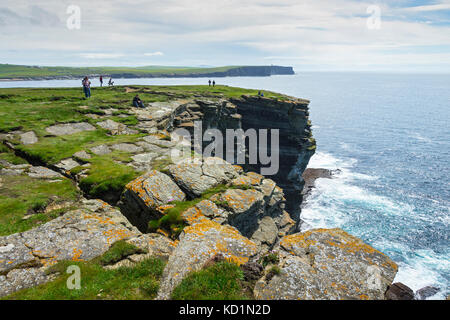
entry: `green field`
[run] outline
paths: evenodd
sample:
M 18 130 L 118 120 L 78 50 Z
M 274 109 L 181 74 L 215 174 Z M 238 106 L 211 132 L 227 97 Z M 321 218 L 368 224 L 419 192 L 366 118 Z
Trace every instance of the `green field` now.
M 125 75 L 129 77 L 133 76 L 140 77 L 146 76 L 151 77 L 155 77 L 179 75 L 187 75 L 204 74 L 220 72 L 225 72 L 239 66 L 229 66 L 209 68 L 178 67 L 162 66 L 128 67 L 63 67 L 57 66 L 53 67 L 45 66 L 28 66 L 4 64 L 0 64 L 0 79 L 23 79 L 68 77 L 79 78 L 88 75 L 92 76 L 99 75 L 117 77 Z

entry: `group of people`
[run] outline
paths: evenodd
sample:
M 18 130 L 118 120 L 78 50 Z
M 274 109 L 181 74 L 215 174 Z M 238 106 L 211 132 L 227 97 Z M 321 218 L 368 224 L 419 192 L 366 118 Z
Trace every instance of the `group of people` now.
M 208 82 L 210 87 L 212 85 L 214 87 L 216 83 L 215 83 L 214 79 L 213 81 L 209 80 Z
M 86 98 L 90 98 L 91 94 L 91 89 L 90 91 L 91 83 L 91 82 L 87 76 L 85 76 L 82 81 L 83 90 Z M 114 85 L 114 80 L 113 82 L 111 76 L 110 78 L 107 85 L 112 86 Z M 103 85 L 103 76 L 101 76 L 99 78 L 101 88 Z

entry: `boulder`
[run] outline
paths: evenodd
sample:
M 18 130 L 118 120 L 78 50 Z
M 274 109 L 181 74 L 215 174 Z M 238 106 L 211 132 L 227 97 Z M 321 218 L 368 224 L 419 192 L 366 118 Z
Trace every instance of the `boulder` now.
M 148 222 L 153 219 L 159 218 L 163 213 L 157 208 L 173 201 L 183 201 L 186 197 L 182 190 L 165 174 L 155 170 L 152 170 L 127 184 L 119 205 L 124 213 L 131 222 L 144 232 L 147 228 Z
M 275 251 L 279 254 L 280 259 L 279 266 L 281 273 L 277 275 L 271 275 L 270 279 L 262 278 L 256 284 L 254 290 L 255 298 L 260 299 L 340 300 L 345 299 L 384 299 L 386 290 L 391 284 L 397 272 L 397 265 L 385 255 L 365 243 L 361 240 L 339 229 L 316 229 L 283 237 Z
M 180 236 L 180 240 L 176 248 L 170 257 L 163 274 L 157 299 L 170 299 L 171 294 L 174 289 L 190 272 L 197 271 L 203 268 L 207 262 L 215 256 L 220 254 L 226 259 L 239 265 L 247 263 L 249 259 L 257 254 L 257 248 L 255 244 L 240 234 L 236 229 L 229 226 L 224 226 L 205 218 L 190 226 L 186 227 Z
M 80 209 L 68 212 L 64 215 L 31 230 L 16 234 L 0 237 L 0 297 L 21 289 L 26 288 L 51 280 L 45 273 L 45 268 L 61 260 L 86 261 L 105 253 L 113 243 L 120 240 L 137 236 L 141 233 L 134 227 L 129 222 L 118 210 L 99 200 L 89 200 L 82 204 Z
M 413 300 L 414 298 L 414 293 L 412 289 L 402 283 L 398 282 L 391 285 L 388 289 L 385 294 L 385 298 L 388 300 Z
M 431 286 L 426 286 L 426 287 L 419 289 L 415 294 L 416 301 L 417 300 L 425 300 L 430 297 L 434 296 L 436 294 L 440 291 L 440 288 L 435 287 Z
M 197 197 L 209 189 L 218 185 L 228 183 L 238 175 L 236 169 L 229 163 L 219 158 L 214 158 L 210 157 L 203 160 L 195 161 L 188 159 L 177 164 L 169 166 L 169 171 L 176 183 L 192 197 Z

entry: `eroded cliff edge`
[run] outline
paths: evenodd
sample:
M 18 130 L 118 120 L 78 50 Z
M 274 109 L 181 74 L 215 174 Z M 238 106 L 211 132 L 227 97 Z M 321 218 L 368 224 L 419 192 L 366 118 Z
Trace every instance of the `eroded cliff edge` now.
M 301 175 L 315 149 L 308 117 L 308 101 L 284 96 L 269 98 L 252 95 L 228 97 L 203 94 L 168 93 L 141 110 L 125 105 L 105 105 L 102 109 L 91 105 L 60 105 L 80 111 L 79 121 L 44 123 L 37 121 L 32 126 L 24 120 L 25 128 L 14 128 L 0 135 L 6 148 L 1 150 L 0 193 L 11 194 L 18 191 L 10 187 L 19 185 L 22 192 L 34 192 L 32 187 L 39 184 L 47 189 L 73 186 L 79 192 L 75 198 L 60 194 L 29 212 L 18 222 L 35 221 L 38 226 L 21 225 L 20 232 L 10 232 L 0 238 L 0 296 L 50 281 L 59 275 L 46 272 L 48 267 L 62 261 L 87 262 L 109 251 L 117 241 L 125 241 L 139 248 L 133 253 L 103 267 L 112 268 L 134 265 L 154 255 L 168 260 L 159 285 L 158 299 L 170 299 L 173 291 L 191 272 L 200 270 L 215 260 L 225 259 L 247 270 L 258 271 L 251 275 L 255 282 L 251 289 L 254 298 L 271 299 L 382 299 L 398 268 L 388 257 L 341 230 L 314 230 L 298 234 L 298 216 L 287 210 L 288 205 L 295 206 L 303 183 Z M 171 151 L 180 147 L 169 135 L 178 128 L 194 131 L 196 121 L 200 121 L 204 129 L 280 129 L 280 170 L 270 177 L 259 175 L 259 165 L 234 165 L 219 158 L 207 158 L 193 163 L 187 158 L 175 163 L 170 160 Z M 120 93 L 162 95 L 151 88 L 127 88 Z M 268 265 L 260 265 L 268 256 L 270 249 L 277 257 Z M 33 220 L 36 215 L 50 215 L 47 223 Z M 283 190 L 282 185 L 294 195 L 290 199 Z M 62 150 L 47 147 L 59 143 Z M 64 99 L 52 97 L 55 102 Z

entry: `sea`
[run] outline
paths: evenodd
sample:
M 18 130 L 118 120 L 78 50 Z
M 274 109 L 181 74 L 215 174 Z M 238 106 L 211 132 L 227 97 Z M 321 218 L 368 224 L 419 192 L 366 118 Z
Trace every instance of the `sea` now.
M 450 265 L 450 217 L 450 74 L 412 74 L 345 72 L 303 72 L 296 70 L 297 74 L 290 76 L 215 78 L 217 84 L 274 91 L 310 100 L 310 116 L 318 149 L 308 165 L 312 168 L 341 169 L 333 179 L 317 179 L 315 188 L 302 211 L 303 229 L 339 227 L 358 237 L 387 255 L 400 266 L 395 280 L 406 284 L 415 291 L 426 286 L 438 287 L 440 291 L 429 299 L 444 299 L 449 295 Z M 207 84 L 208 78 L 143 78 L 139 79 L 114 79 L 116 85 L 168 85 Z M 81 85 L 81 80 L 51 80 L 47 81 L 0 81 L 0 87 L 75 87 Z M 98 79 L 92 79 L 93 86 L 99 85 Z

